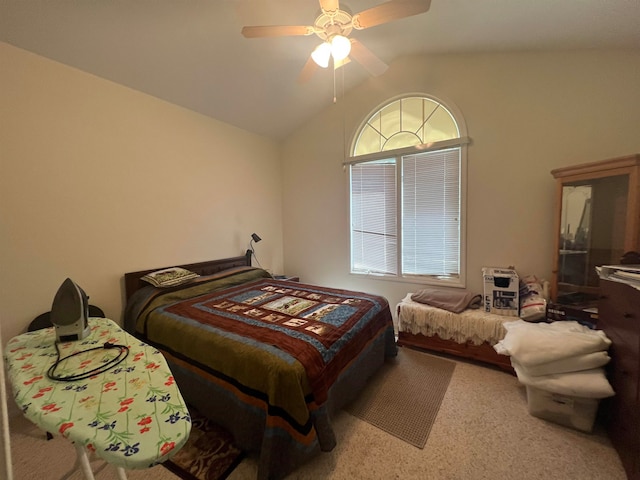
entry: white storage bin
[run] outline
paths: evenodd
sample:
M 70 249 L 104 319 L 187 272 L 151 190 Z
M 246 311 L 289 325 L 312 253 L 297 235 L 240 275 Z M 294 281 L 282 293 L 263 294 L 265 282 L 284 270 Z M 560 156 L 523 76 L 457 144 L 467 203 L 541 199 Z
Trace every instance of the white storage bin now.
M 534 416 L 583 431 L 588 432 L 592 431 L 596 416 L 599 404 L 599 399 L 588 398 L 557 394 L 544 390 L 526 385 L 528 407 L 529 413 Z

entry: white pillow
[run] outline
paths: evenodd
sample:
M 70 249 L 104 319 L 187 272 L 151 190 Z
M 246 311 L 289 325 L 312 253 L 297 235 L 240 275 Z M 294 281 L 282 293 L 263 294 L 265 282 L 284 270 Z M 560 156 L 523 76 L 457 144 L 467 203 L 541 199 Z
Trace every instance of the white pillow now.
M 167 287 L 174 286 L 189 282 L 195 278 L 200 277 L 197 273 L 178 267 L 172 267 L 167 269 L 159 270 L 145 275 L 140 279 L 156 287 Z

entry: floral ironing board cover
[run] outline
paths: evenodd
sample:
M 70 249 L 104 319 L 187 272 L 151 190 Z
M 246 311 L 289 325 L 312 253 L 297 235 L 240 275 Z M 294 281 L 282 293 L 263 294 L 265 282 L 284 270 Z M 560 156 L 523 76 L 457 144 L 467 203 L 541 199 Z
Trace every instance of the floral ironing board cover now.
M 57 357 L 55 345 L 56 337 L 53 327 L 16 336 L 8 342 L 5 351 L 9 377 L 16 402 L 26 417 L 45 431 L 63 436 L 71 441 L 84 447 L 109 463 L 125 469 L 138 469 L 147 468 L 170 458 L 187 442 L 191 427 L 190 415 L 165 359 L 159 351 L 137 339 L 123 330 L 113 321 L 105 318 L 88 318 L 91 333 L 83 340 L 59 344 L 61 357 L 108 343 L 129 346 L 127 357 L 108 371 L 78 381 L 56 381 L 48 378 L 47 372 Z M 98 349 L 71 358 L 60 365 L 57 373 L 64 374 L 85 372 L 116 357 L 118 349 Z

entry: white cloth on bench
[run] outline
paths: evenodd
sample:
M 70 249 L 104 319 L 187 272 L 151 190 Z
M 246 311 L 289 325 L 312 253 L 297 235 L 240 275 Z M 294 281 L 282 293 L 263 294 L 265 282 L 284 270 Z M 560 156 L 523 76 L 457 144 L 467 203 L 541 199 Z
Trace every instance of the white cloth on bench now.
M 397 305 L 398 319 L 398 331 L 429 336 L 438 335 L 441 339 L 454 341 L 461 344 L 469 342 L 479 345 L 485 342 L 494 345 L 504 338 L 506 331 L 503 326 L 504 323 L 518 320 L 518 317 L 511 317 L 492 314 L 476 309 L 467 309 L 460 313 L 455 313 L 411 300 L 412 293 L 410 293 Z

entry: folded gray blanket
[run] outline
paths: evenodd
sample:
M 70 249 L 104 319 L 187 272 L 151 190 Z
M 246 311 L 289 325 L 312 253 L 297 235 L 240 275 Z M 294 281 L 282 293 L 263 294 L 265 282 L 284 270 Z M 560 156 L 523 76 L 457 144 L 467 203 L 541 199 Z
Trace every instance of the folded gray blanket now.
M 460 313 L 466 309 L 476 309 L 480 307 L 482 303 L 482 296 L 479 294 L 474 294 L 465 290 L 447 290 L 431 288 L 425 288 L 412 294 L 411 298 L 413 301 L 426 304 L 456 313 Z

